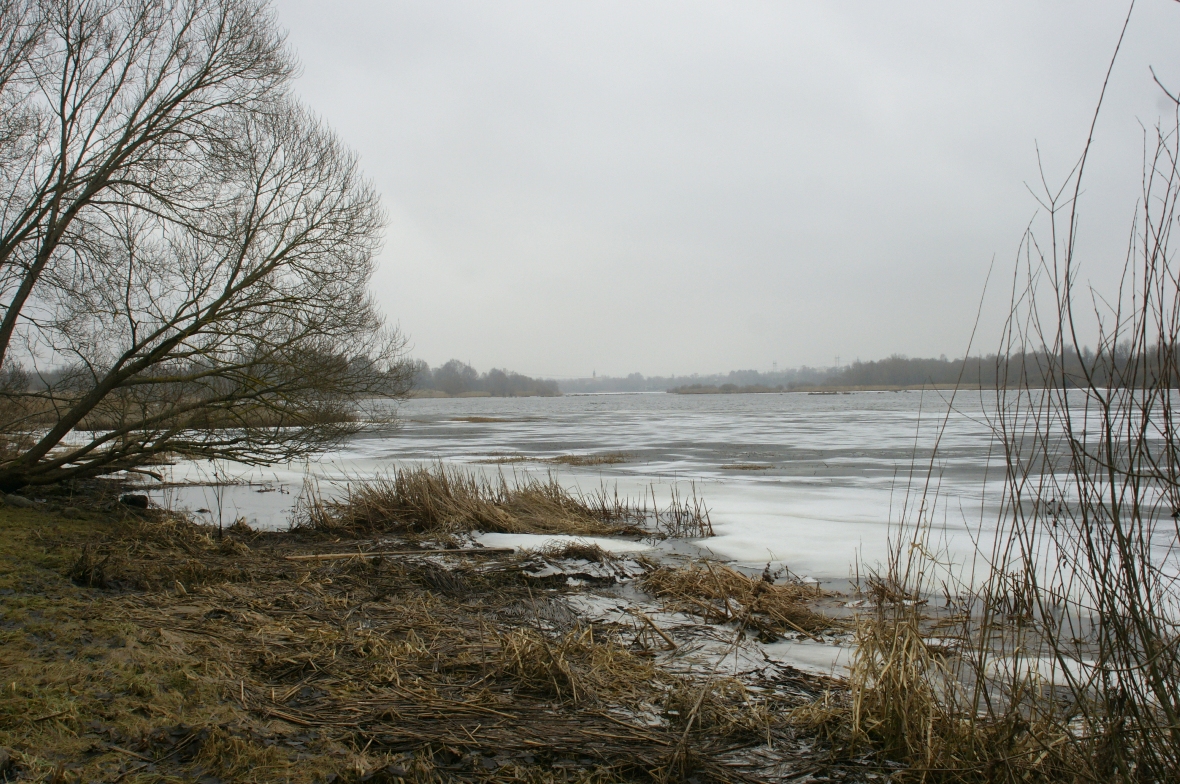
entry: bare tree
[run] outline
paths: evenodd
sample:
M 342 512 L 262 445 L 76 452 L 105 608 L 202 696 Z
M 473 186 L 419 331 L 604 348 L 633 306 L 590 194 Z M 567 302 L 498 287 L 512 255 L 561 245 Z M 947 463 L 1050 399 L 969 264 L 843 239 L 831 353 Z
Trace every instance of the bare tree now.
M 140 467 L 162 453 L 257 462 L 295 458 L 355 430 L 356 404 L 376 396 L 405 393 L 409 376 L 397 334 L 385 328 L 367 290 L 383 219 L 378 197 L 334 135 L 286 94 L 295 66 L 267 4 L 258 0 L 0 0 L 0 19 L 19 20 L 0 37 L 0 106 L 16 109 L 0 130 L 7 135 L 0 163 L 0 369 L 2 376 L 0 490 Z

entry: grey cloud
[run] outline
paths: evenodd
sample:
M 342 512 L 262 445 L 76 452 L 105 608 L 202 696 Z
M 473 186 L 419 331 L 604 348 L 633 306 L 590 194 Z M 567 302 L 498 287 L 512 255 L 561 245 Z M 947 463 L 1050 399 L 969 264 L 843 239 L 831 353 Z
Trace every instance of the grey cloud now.
M 1064 177 L 1079 151 L 1125 9 L 1111 3 L 745 3 L 283 2 L 277 8 L 304 65 L 300 93 L 361 155 L 392 216 L 377 287 L 386 311 L 412 338 L 417 355 L 436 365 L 454 356 L 535 375 L 702 372 L 831 362 L 831 357 L 962 354 L 989 262 L 1006 272 L 1035 204 L 1023 183 L 1037 179 L 1036 142 L 1052 177 Z M 1138 8 L 1102 122 L 1084 205 L 1087 273 L 1104 286 L 1117 269 L 1137 190 L 1142 131 L 1164 109 L 1146 66 L 1180 79 L 1175 42 L 1180 5 L 1148 0 Z M 996 331 L 1007 293 L 997 289 L 984 310 L 983 341 Z

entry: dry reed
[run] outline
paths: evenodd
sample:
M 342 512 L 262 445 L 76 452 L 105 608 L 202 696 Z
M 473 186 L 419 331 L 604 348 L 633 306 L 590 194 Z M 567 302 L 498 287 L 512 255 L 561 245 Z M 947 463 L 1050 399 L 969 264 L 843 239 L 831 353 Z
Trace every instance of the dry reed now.
M 626 536 L 702 538 L 714 535 L 708 509 L 693 487 L 687 496 L 673 486 L 668 505 L 661 509 L 652 490 L 650 509 L 646 497 L 634 500 L 618 496 L 617 490 L 601 485 L 590 493 L 566 490 L 552 474 L 543 479 L 527 475 L 514 477 L 511 482 L 501 473 L 495 480 L 464 469 L 442 465 L 401 469 L 389 475 L 350 484 L 343 499 L 322 498 L 313 486 L 305 490 L 295 510 L 295 528 L 337 536 L 369 536 L 382 533 L 444 537 L 472 531 L 587 536 Z
M 312 493 L 305 494 L 296 515 L 296 527 L 337 535 L 357 536 L 388 532 L 411 534 L 445 535 L 474 531 L 511 533 L 566 534 L 584 536 L 642 535 L 642 512 L 606 495 L 581 495 L 570 493 L 551 476 L 544 480 L 526 476 L 511 484 L 502 474 L 497 481 L 442 465 L 398 470 L 392 476 L 380 477 L 350 486 L 347 496 L 340 500 L 325 500 Z
M 1143 783 L 1180 781 L 1180 575 L 1175 558 L 1180 549 L 1180 465 L 1176 391 L 1180 377 L 1180 289 L 1170 237 L 1180 212 L 1180 103 L 1166 94 L 1177 113 L 1146 139 L 1142 194 L 1117 294 L 1078 288 L 1078 204 L 1086 155 L 1061 189 L 1043 193 L 1048 236 L 1026 235 L 997 363 L 995 410 L 988 417 L 1004 467 L 1004 487 L 994 540 L 978 555 L 979 572 L 956 580 L 928 547 L 937 493 L 923 489 L 908 541 L 899 539 L 883 575 L 869 586 L 876 607 L 859 619 L 850 697 L 809 713 L 852 744 L 868 745 L 908 766 L 899 778 L 927 782 Z M 939 624 L 923 601 L 941 594 L 958 609 Z M 1078 335 L 1098 335 L 1094 350 L 1080 346 Z M 932 457 L 926 488 L 938 486 Z M 1023 367 L 1028 357 L 1036 357 L 1037 368 Z
M 564 585 L 536 593 L 538 586 L 524 574 L 529 557 L 469 558 L 452 554 L 445 567 L 420 559 L 355 559 L 292 563 L 284 556 L 323 538 L 311 532 L 269 533 L 234 531 L 240 547 L 228 547 L 209 529 L 153 512 L 109 528 L 112 537 L 82 551 L 79 579 L 100 571 L 109 584 L 144 586 L 103 595 L 102 623 L 116 623 L 136 640 L 134 647 L 69 665 L 75 696 L 60 704 L 74 705 L 91 691 L 101 695 L 103 733 L 114 749 L 87 756 L 86 775 L 103 780 L 128 779 L 150 763 L 158 775 L 183 779 L 210 775 L 242 782 L 323 780 L 330 770 L 345 780 L 488 781 L 517 777 L 536 782 L 565 781 L 569 765 L 590 772 L 596 781 L 662 781 L 673 767 L 704 782 L 750 781 L 717 755 L 783 735 L 763 702 L 729 681 L 709 685 L 687 746 L 677 708 L 701 693 L 698 683 L 664 671 L 630 642 L 631 626 L 588 624 L 563 607 Z M 66 749 L 57 729 L 75 739 L 84 730 L 88 708 L 65 715 L 57 702 L 38 703 L 34 716 L 51 716 L 53 723 L 20 721 L 20 768 L 52 774 L 52 749 Z M 0 667 L 19 684 L 46 682 L 42 659 L 9 660 L 1 639 Z M 9 715 L 18 700 L 44 700 L 45 687 L 0 695 L 0 712 Z M 566 554 L 599 557 L 601 551 L 574 548 Z
M 659 673 L 650 661 L 640 658 L 610 637 L 596 641 L 594 630 L 590 625 L 570 631 L 552 640 L 532 629 L 518 628 L 501 637 L 501 660 L 504 672 L 516 680 L 520 687 L 578 705 L 637 704 L 654 695 L 652 688 L 661 682 L 668 682 L 670 678 Z
M 665 698 L 665 713 L 671 717 L 674 726 L 691 728 L 704 733 L 716 733 L 729 737 L 766 738 L 772 725 L 782 720 L 765 703 L 754 700 L 745 686 L 737 678 L 717 677 L 700 684 L 680 680 Z
M 657 531 L 670 538 L 706 538 L 714 535 L 709 511 L 702 498 L 697 495 L 695 482 L 690 485 L 690 493 L 685 497 L 675 485 L 671 489 L 671 498 L 668 508 L 661 512 L 653 494 L 654 525 Z
M 816 589 L 792 583 L 778 585 L 766 579 L 750 577 L 728 567 L 700 560 L 685 568 L 661 567 L 644 578 L 644 588 L 679 610 L 703 617 L 707 623 L 735 621 L 772 637 L 791 632 L 798 632 L 810 636 L 833 626 L 833 621 L 809 608 L 805 600 L 817 598 Z

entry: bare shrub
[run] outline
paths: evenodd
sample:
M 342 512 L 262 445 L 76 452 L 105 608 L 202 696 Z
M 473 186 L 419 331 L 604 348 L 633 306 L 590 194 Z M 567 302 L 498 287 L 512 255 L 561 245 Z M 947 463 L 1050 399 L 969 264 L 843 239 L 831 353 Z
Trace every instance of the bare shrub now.
M 1180 289 L 1170 233 L 1180 215 L 1180 109 L 1166 125 L 1157 126 L 1145 150 L 1143 196 L 1133 228 L 1120 290 L 1105 297 L 1078 289 L 1078 207 L 1086 156 L 1064 187 L 1043 196 L 1048 235 L 1026 234 L 1000 359 L 996 409 L 991 421 L 1006 473 L 998 534 L 980 553 L 979 574 L 959 580 L 947 576 L 928 544 L 936 498 L 925 494 L 908 541 L 900 540 L 885 571 L 873 584 L 876 607 L 860 619 L 845 725 L 849 740 L 869 743 L 909 765 L 908 778 L 926 781 L 1161 782 L 1180 780 L 1180 528 L 1180 466 L 1175 403 L 1180 353 Z M 921 601 L 940 592 L 958 606 L 958 612 L 937 625 Z M 1046 365 L 1024 373 L 1010 356 L 1035 357 Z M 1081 334 L 1098 333 L 1095 350 L 1082 348 Z

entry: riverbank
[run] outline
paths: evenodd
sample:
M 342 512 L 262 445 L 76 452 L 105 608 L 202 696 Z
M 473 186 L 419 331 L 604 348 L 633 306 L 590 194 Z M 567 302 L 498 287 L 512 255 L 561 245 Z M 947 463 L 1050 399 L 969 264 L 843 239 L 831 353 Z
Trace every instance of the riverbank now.
M 840 689 L 840 683 L 773 658 L 787 648 L 828 644 L 847 630 L 825 611 L 842 603 L 809 587 L 687 559 L 658 561 L 645 554 L 628 506 L 578 502 L 542 485 L 497 495 L 418 482 L 356 494 L 347 503 L 305 505 L 302 526 L 288 532 L 256 532 L 241 524 L 220 532 L 159 509 L 137 510 L 118 502 L 119 488 L 97 483 L 78 495 L 58 494 L 28 509 L 0 508 L 0 646 L 2 775 L 49 781 L 157 781 L 167 777 L 204 781 L 489 781 L 802 780 L 810 771 L 856 781 L 873 769 L 837 757 L 788 721 L 790 711 Z M 608 547 L 556 539 L 540 551 L 520 547 L 532 536 L 590 535 Z M 518 541 L 509 547 L 478 547 L 474 523 Z

